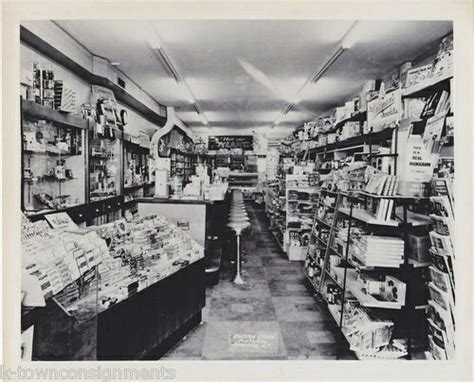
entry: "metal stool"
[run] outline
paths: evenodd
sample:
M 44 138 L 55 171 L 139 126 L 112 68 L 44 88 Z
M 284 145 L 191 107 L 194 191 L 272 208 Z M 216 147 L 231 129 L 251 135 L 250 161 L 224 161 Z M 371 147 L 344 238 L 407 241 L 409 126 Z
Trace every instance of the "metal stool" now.
M 245 284 L 245 282 L 241 276 L 241 269 L 240 246 L 240 237 L 242 230 L 250 226 L 250 222 L 243 220 L 235 220 L 227 222 L 227 227 L 234 231 L 236 235 L 237 253 L 237 269 L 236 274 L 234 278 L 233 283 L 239 285 Z

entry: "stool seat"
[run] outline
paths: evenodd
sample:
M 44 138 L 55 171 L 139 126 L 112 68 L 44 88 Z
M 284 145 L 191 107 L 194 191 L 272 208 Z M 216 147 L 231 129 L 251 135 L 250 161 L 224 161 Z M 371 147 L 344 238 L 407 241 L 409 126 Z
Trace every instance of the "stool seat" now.
M 249 225 L 250 227 L 250 220 L 247 218 L 229 218 L 228 224 L 229 223 L 244 223 Z
M 245 214 L 247 215 L 247 214 L 246 210 L 237 209 L 235 210 L 229 211 L 229 215 Z
M 241 212 L 246 212 L 246 209 L 245 208 L 235 207 L 237 208 L 233 208 L 229 210 L 230 213 Z
M 229 221 L 226 226 L 235 231 L 239 231 L 238 234 L 240 234 L 240 231 L 250 226 L 250 224 L 249 222 L 241 221 Z
M 237 215 L 241 214 L 248 215 L 246 211 L 244 210 L 234 210 L 229 212 L 229 216 L 232 215 Z
M 232 214 L 228 216 L 228 219 L 231 220 L 244 219 L 249 220 L 249 219 L 248 215 L 244 214 Z

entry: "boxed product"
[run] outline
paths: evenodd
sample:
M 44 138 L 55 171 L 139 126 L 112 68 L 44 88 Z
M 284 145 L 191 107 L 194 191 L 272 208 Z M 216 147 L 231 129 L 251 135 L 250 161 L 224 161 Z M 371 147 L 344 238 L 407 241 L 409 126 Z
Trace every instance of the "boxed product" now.
M 336 142 L 337 135 L 334 131 L 333 133 L 330 133 L 326 135 L 327 139 L 327 144 L 332 144 Z
M 406 82 L 405 86 L 406 88 L 410 88 L 410 87 L 426 81 L 430 79 L 432 75 L 433 64 L 429 64 L 410 69 L 407 72 Z
M 342 129 L 341 140 L 343 140 L 357 136 L 360 134 L 360 123 L 358 122 L 346 122 L 343 127 Z
M 440 43 L 436 59 L 435 59 L 433 67 L 433 76 L 437 77 L 441 77 L 450 75 L 453 71 L 453 34 L 451 33 L 450 35 L 444 38 Z
M 373 130 L 375 132 L 380 131 L 386 128 L 396 126 L 399 122 L 403 113 L 401 90 L 398 89 L 385 93 L 382 88 L 379 94 L 376 98 L 369 101 L 367 105 L 367 116 L 368 128 Z
M 319 146 L 324 146 L 328 144 L 328 138 L 327 134 L 320 134 L 319 137 Z
M 412 65 L 413 64 L 409 61 L 408 61 L 404 63 L 403 63 L 400 68 L 399 73 L 400 86 L 403 88 L 408 87 L 406 86 L 407 78 L 407 74 L 409 69 L 411 69 Z
M 346 118 L 346 108 L 345 106 L 341 106 L 336 108 L 336 112 L 335 114 L 336 118 L 335 123 L 337 123 L 341 121 Z
M 367 95 L 371 92 L 375 90 L 376 81 L 374 80 L 367 80 L 362 87 L 359 97 L 360 102 L 359 109 L 361 112 L 367 110 Z
M 374 297 L 378 300 L 382 302 L 393 302 L 401 305 L 402 307 L 405 303 L 406 291 L 406 284 L 403 282 L 392 276 L 387 275 L 384 281 L 380 281 L 376 279 L 373 279 L 367 275 L 363 274 L 361 277 L 363 280 L 366 293 Z
M 344 106 L 345 112 L 345 118 L 349 118 L 354 112 L 355 108 L 354 104 L 354 100 L 350 100 L 352 101 L 347 101 Z
M 408 238 L 407 242 L 408 250 L 409 257 L 419 262 L 428 262 L 432 259 L 429 251 L 431 244 L 430 239 L 428 235 L 419 236 L 412 234 L 408 234 Z

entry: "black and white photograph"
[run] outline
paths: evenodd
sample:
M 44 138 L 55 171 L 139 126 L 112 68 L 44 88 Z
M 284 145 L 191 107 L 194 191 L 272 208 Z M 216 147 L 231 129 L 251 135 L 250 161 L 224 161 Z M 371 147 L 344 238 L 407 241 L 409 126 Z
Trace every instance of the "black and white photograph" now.
M 21 293 L 15 294 L 15 326 L 21 339 L 11 351 L 34 368 L 37 362 L 88 361 L 154 361 L 151 365 L 181 365 L 187 361 L 273 361 L 289 361 L 284 368 L 329 360 L 328 366 L 349 365 L 424 365 L 464 359 L 457 342 L 457 288 L 457 267 L 469 267 L 471 252 L 457 253 L 457 203 L 463 203 L 456 184 L 469 162 L 459 164 L 456 159 L 468 142 L 458 140 L 457 111 L 464 107 L 455 92 L 464 85 L 455 78 L 459 38 L 453 16 L 359 17 L 348 12 L 331 17 L 218 17 L 160 16 L 159 12 L 126 18 L 83 13 L 45 17 L 45 9 L 36 17 L 19 19 L 15 35 L 18 56 L 13 136 L 18 150 L 11 151 L 18 164 L 15 212 L 21 219 L 17 256 L 20 269 L 4 268 L 4 272 L 17 273 Z M 179 366 L 161 370 L 157 379 L 175 379 Z M 109 3 L 111 12 L 121 3 Z

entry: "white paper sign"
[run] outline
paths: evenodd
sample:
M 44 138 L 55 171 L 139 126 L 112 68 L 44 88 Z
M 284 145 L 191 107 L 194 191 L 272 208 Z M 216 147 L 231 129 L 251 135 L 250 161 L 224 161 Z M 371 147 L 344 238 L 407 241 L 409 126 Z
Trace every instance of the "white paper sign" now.
M 386 94 L 381 94 L 376 98 L 368 102 L 368 106 L 367 119 L 369 128 L 373 128 L 373 131 L 379 131 L 384 129 L 384 128 L 397 125 L 402 115 L 402 106 L 401 93 L 400 89 L 398 89 Z

